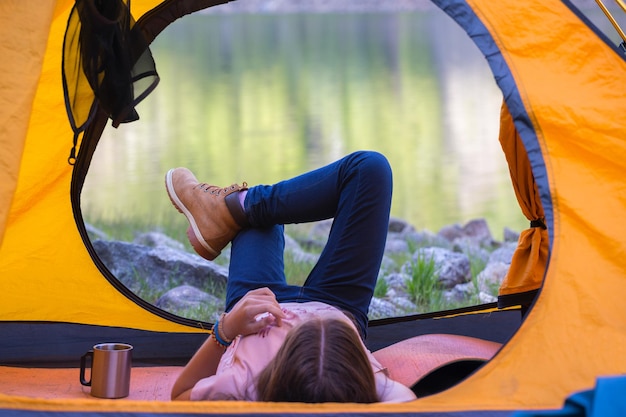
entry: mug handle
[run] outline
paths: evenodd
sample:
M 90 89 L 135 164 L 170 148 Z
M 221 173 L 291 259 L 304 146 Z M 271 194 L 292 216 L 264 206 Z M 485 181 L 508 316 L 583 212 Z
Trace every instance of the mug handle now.
M 90 350 L 81 357 L 80 366 L 80 383 L 85 386 L 91 386 L 91 374 L 89 381 L 85 380 L 85 373 L 86 363 L 87 357 L 91 357 L 91 361 L 93 362 L 93 357 L 94 351 Z

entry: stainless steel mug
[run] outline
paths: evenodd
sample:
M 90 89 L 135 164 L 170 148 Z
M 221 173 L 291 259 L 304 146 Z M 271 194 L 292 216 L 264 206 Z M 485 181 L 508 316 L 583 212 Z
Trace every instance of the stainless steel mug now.
M 132 345 L 121 343 L 102 343 L 96 345 L 81 357 L 80 372 L 80 381 L 82 385 L 91 387 L 91 395 L 100 398 L 122 398 L 129 395 L 131 367 L 132 361 Z M 88 358 L 91 358 L 91 372 L 89 381 L 85 379 L 85 372 Z

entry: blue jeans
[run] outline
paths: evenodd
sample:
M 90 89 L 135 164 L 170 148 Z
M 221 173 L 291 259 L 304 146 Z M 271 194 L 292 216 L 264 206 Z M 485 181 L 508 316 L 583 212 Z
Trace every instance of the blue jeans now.
M 363 338 L 365 338 L 368 320 L 367 314 L 376 283 L 386 243 L 392 192 L 392 173 L 388 162 L 382 154 L 360 150 L 324 167 L 273 185 L 260 185 L 249 188 L 244 205 L 251 227 L 241 230 L 232 242 L 225 310 L 230 310 L 238 300 L 250 290 L 266 286 L 274 292 L 279 302 L 296 302 L 317 301 L 327 303 L 352 314 Z M 301 287 L 287 284 L 284 271 L 284 224 L 317 221 L 334 218 L 328 239 L 318 261 Z

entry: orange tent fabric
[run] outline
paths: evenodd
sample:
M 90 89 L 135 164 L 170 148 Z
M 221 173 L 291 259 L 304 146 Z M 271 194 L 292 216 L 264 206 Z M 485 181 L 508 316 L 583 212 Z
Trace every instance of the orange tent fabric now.
M 527 306 L 531 303 L 542 284 L 549 256 L 549 238 L 547 228 L 545 224 L 545 216 L 526 150 L 516 129 L 507 106 L 504 102 L 501 110 L 499 139 L 507 160 L 514 190 L 522 211 L 533 227 L 523 231 L 520 235 L 517 248 L 506 276 L 500 288 L 498 306 L 503 307 L 520 304 Z

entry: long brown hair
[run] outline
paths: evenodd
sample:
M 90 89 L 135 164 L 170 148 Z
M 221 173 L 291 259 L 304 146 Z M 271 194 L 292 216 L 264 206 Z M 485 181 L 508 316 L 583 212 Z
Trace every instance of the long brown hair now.
M 370 403 L 379 401 L 372 367 L 356 330 L 344 321 L 333 319 L 314 319 L 303 323 L 290 331 L 276 356 L 260 374 L 257 380 L 258 400 L 263 401 L 298 402 L 316 403 L 325 402 L 347 402 Z

